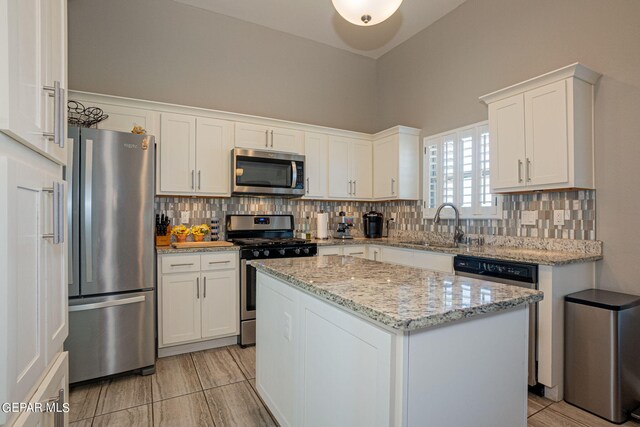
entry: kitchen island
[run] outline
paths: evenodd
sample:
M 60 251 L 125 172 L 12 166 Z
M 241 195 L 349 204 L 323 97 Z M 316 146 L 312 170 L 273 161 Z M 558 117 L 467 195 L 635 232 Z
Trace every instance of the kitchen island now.
M 342 256 L 324 257 L 266 260 L 253 263 L 257 270 L 257 365 L 256 386 L 262 398 L 282 426 L 495 426 L 526 426 L 528 304 L 542 300 L 542 292 L 444 274 L 427 270 Z

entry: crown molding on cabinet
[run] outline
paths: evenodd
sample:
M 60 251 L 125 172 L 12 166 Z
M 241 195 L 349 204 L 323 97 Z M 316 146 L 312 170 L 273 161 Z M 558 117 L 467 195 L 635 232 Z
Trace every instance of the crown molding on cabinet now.
M 576 78 L 590 84 L 595 85 L 601 76 L 601 74 L 594 71 L 578 62 L 572 64 L 544 74 L 493 92 L 479 97 L 480 101 L 487 105 L 494 102 L 522 92 L 529 91 L 542 86 L 561 80 L 572 77 Z

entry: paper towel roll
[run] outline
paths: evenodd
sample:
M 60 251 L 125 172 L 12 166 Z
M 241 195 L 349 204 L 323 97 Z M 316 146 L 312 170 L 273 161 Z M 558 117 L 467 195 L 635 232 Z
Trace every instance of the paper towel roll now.
M 321 239 L 328 239 L 328 227 L 329 213 L 319 213 L 317 217 L 317 225 L 316 238 Z

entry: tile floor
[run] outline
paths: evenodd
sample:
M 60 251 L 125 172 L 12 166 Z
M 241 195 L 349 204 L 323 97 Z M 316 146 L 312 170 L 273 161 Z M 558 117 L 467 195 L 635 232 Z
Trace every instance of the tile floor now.
M 178 426 L 182 427 L 199 426 L 236 426 L 241 427 L 277 425 L 259 398 L 255 389 L 255 346 L 243 349 L 238 346 L 227 347 L 158 359 L 156 367 L 156 373 L 146 377 L 133 375 L 102 382 L 73 388 L 70 395 L 71 407 L 70 417 L 71 427 L 97 427 Z M 555 403 L 547 399 L 530 394 L 528 401 L 528 427 L 607 427 L 615 425 L 563 402 Z M 631 421 L 622 425 L 628 427 L 640 427 L 640 424 Z

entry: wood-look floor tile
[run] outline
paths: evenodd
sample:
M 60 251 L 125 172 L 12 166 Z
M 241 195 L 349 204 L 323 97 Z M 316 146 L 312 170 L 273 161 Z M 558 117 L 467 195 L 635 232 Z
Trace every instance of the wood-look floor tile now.
M 225 348 L 208 350 L 192 353 L 193 358 L 198 376 L 204 389 L 212 388 L 237 382 L 245 380 L 245 378 L 240 369 L 233 359 L 229 351 Z
M 528 404 L 527 415 L 528 417 L 536 413 L 552 404 L 554 402 L 546 398 L 536 395 L 532 393 L 528 393 Z
M 251 379 L 255 378 L 256 347 L 254 346 L 243 348 L 237 345 L 228 347 L 234 359 L 240 367 L 243 373 L 247 379 Z
M 185 427 L 208 427 L 214 425 L 207 403 L 206 399 L 202 391 L 195 393 L 153 403 L 153 419 L 154 427 L 172 427 L 176 426 Z
M 585 425 L 547 408 L 533 415 L 532 417 L 528 418 L 528 427 L 585 427 Z
M 97 407 L 96 415 L 100 415 L 146 404 L 151 403 L 152 399 L 151 384 L 151 378 L 148 376 L 132 375 L 130 376 L 113 379 L 103 384 Z
M 110 413 L 95 417 L 92 427 L 150 427 L 152 422 L 151 404 L 145 405 Z
M 553 403 L 548 409 L 561 414 L 581 423 L 593 427 L 608 427 L 616 425 L 579 408 L 562 401 L 562 402 Z
M 101 383 L 94 383 L 75 387 L 71 389 L 69 399 L 70 407 L 69 418 L 69 422 L 73 422 L 84 419 L 91 418 L 95 415 L 96 407 L 99 399 L 101 387 Z
M 205 393 L 216 427 L 231 426 L 277 426 L 249 384 L 245 380 L 244 382 L 232 384 L 212 389 L 206 390 Z
M 90 419 L 86 419 L 74 422 L 69 423 L 69 427 L 92 427 L 92 424 L 93 418 L 88 418 Z
M 203 390 L 199 380 L 190 354 L 181 355 L 163 358 L 158 359 L 156 363 L 156 373 L 152 377 L 152 385 L 153 401 L 159 401 Z

